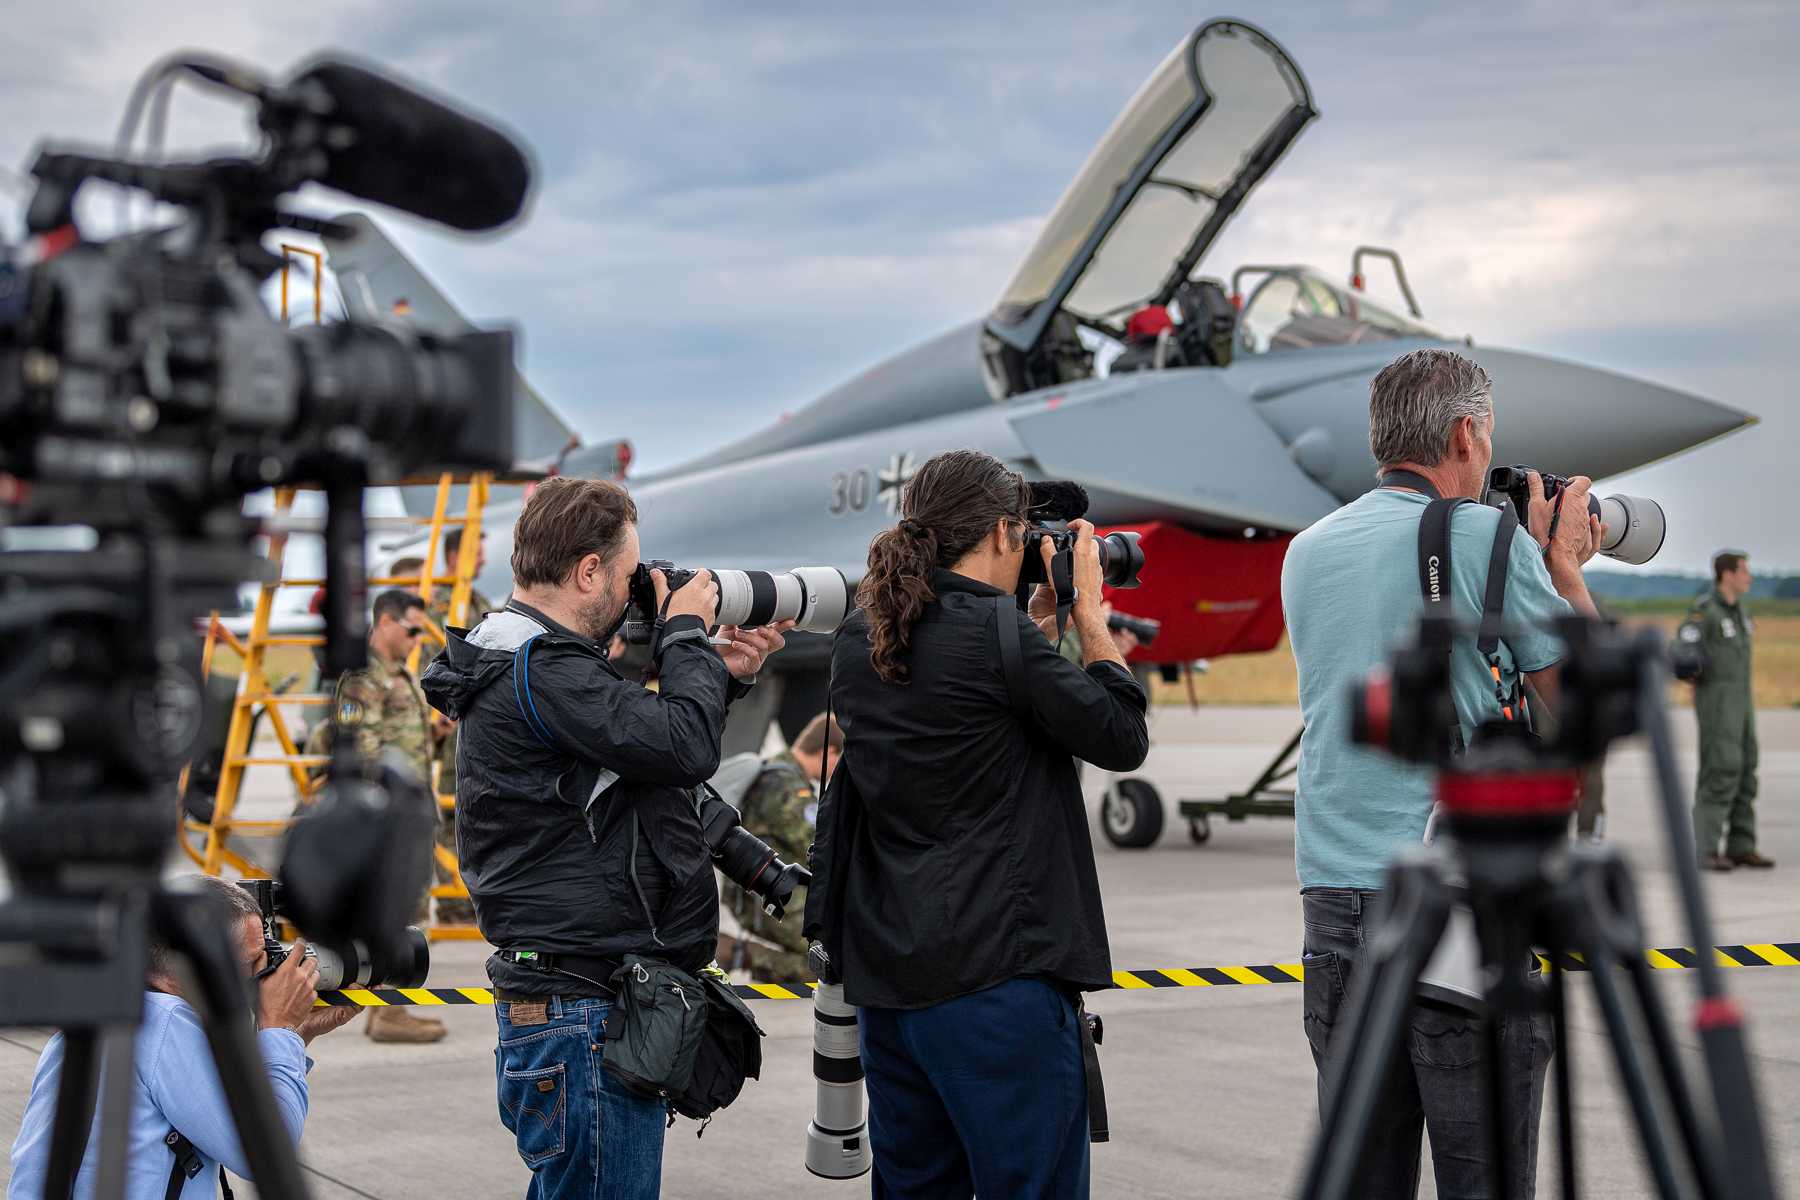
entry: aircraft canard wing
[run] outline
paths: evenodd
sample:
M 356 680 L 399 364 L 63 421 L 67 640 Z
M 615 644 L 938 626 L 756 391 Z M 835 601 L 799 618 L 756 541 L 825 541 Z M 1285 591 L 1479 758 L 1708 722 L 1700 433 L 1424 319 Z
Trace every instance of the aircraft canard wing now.
M 352 231 L 348 237 L 326 236 L 327 264 L 334 275 L 348 315 L 361 322 L 401 320 L 421 330 L 450 335 L 474 330 L 473 324 L 367 215 L 351 211 L 332 218 Z M 522 375 L 516 375 L 514 434 L 515 453 L 521 463 L 554 458 L 579 437 L 572 425 L 536 392 Z
M 1100 385 L 1089 395 L 1036 404 L 1007 418 L 1017 438 L 1045 478 L 1075 480 L 1092 492 L 1115 498 L 1136 511 L 1152 511 L 1181 519 L 1297 532 L 1340 506 L 1341 501 L 1296 464 L 1288 445 L 1257 410 L 1255 401 L 1205 371 L 1171 371 L 1152 374 L 1134 374 Z
M 1259 29 L 1232 19 L 1205 23 L 1174 49 L 1121 113 L 1065 192 L 989 317 L 987 330 L 1019 351 L 1031 351 L 1059 309 L 1084 322 L 1116 328 L 1140 305 L 1168 302 L 1242 203 L 1316 114 L 1305 79 L 1284 50 Z

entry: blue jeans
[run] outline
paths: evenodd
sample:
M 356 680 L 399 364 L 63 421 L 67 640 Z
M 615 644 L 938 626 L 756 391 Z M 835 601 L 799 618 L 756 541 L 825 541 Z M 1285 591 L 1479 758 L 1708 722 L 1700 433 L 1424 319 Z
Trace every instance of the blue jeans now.
M 514 1134 L 520 1156 L 532 1172 L 526 1200 L 649 1200 L 659 1195 L 666 1110 L 662 1100 L 637 1097 L 601 1066 L 609 1001 L 590 998 L 546 997 L 541 1013 L 535 1005 L 497 1003 L 498 1043 L 496 1054 L 497 1098 L 502 1123 Z
M 953 1200 L 960 1197 L 1083 1200 L 1089 1195 L 1089 1143 L 1085 1078 L 1075 1007 L 1067 995 L 1043 979 L 1021 978 L 919 1010 L 863 1009 L 859 1012 L 860 1045 L 867 1084 L 870 1140 L 874 1157 L 873 1196 L 878 1200 Z
M 1375 1102 L 1376 1112 L 1353 1193 L 1360 1200 L 1409 1200 L 1417 1194 L 1421 1165 L 1421 1135 L 1428 1132 L 1440 1200 L 1490 1200 L 1490 1141 L 1482 1027 L 1478 1018 L 1422 1003 L 1414 1006 L 1409 1028 Z M 1350 978 L 1364 957 L 1366 939 L 1380 918 L 1380 892 L 1311 888 L 1302 893 L 1304 921 L 1303 1023 L 1318 1072 L 1319 1104 L 1325 1105 L 1328 1068 L 1343 1053 L 1332 1033 L 1341 1016 Z M 1551 1022 L 1546 1012 L 1528 1018 L 1506 1017 L 1501 1025 L 1506 1077 L 1510 1175 L 1505 1195 L 1513 1200 L 1529 1200 L 1535 1193 L 1538 1138 L 1546 1071 L 1552 1050 Z

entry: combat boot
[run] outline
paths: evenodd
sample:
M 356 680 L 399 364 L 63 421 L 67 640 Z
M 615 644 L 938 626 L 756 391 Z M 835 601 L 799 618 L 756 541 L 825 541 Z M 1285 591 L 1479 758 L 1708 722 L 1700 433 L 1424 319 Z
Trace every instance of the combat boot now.
M 365 1026 L 365 1035 L 375 1042 L 416 1044 L 434 1043 L 447 1036 L 447 1029 L 443 1022 L 434 1018 L 424 1018 L 413 1015 L 404 1008 L 388 1006 L 373 1009 Z

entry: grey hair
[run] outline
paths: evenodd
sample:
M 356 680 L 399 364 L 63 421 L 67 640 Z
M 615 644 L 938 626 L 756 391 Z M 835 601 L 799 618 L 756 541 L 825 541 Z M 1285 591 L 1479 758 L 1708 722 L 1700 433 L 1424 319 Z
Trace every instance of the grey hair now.
M 246 916 L 261 921 L 261 912 L 250 892 L 230 881 L 198 874 L 188 874 L 175 881 L 177 887 L 203 894 L 216 910 L 221 921 L 230 918 L 235 926 Z M 176 953 L 161 931 L 152 926 L 148 941 L 148 974 L 151 979 L 173 977 Z
M 1375 462 L 1382 467 L 1409 462 L 1428 467 L 1440 464 L 1448 452 L 1452 431 L 1465 416 L 1482 420 L 1492 412 L 1492 383 L 1486 372 L 1471 360 L 1450 350 L 1432 348 L 1412 351 L 1391 362 L 1372 380 L 1370 398 L 1370 442 Z

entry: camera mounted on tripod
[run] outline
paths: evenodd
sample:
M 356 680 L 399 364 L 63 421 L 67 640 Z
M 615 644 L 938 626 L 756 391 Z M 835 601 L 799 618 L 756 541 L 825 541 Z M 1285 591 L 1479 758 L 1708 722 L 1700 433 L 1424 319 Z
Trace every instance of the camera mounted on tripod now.
M 107 1104 L 129 1104 L 132 1029 L 142 1010 L 143 963 L 152 926 L 194 967 L 194 990 L 259 1193 L 274 1198 L 306 1194 L 267 1084 L 231 942 L 195 901 L 161 885 L 160 872 L 177 829 L 176 776 L 200 738 L 204 694 L 195 624 L 209 610 L 235 607 L 238 587 L 273 569 L 251 546 L 261 527 L 242 513 L 243 497 L 276 485 L 317 484 L 325 491 L 325 673 L 335 676 L 364 665 L 368 634 L 363 487 L 429 470 L 507 470 L 513 465 L 513 345 L 508 331 L 439 336 L 397 322 L 348 322 L 290 331 L 269 314 L 259 291 L 283 261 L 262 244 L 271 229 L 336 232 L 336 224 L 284 210 L 283 196 L 312 182 L 464 230 L 495 228 L 521 212 L 531 177 L 526 156 L 504 133 L 358 64 L 318 59 L 282 83 L 230 62 L 185 54 L 157 63 L 134 90 L 117 156 L 46 150 L 37 157 L 23 248 L 0 252 L 0 535 L 0 636 L 14 649 L 0 678 L 0 852 L 15 889 L 0 904 L 0 955 L 26 950 L 0 1008 L 0 1025 L 60 1024 L 70 1036 L 49 1192 L 66 1195 L 99 1082 L 98 1039 L 107 1031 Z M 418 974 L 404 926 L 426 881 L 435 804 L 414 772 L 397 762 L 363 762 L 349 739 L 337 739 L 327 788 L 290 831 L 281 871 L 297 925 L 321 946 L 352 947 L 361 978 L 366 956 L 397 977 Z M 127 157 L 139 115 L 166 113 L 168 90 L 184 79 L 250 99 L 263 137 L 255 154 L 166 164 Z M 83 236 L 75 201 L 91 181 L 141 193 L 181 211 L 172 223 L 100 241 Z M 104 1127 L 101 1181 L 121 1159 L 122 1130 Z M 93 946 L 71 948 L 56 929 L 90 930 Z

